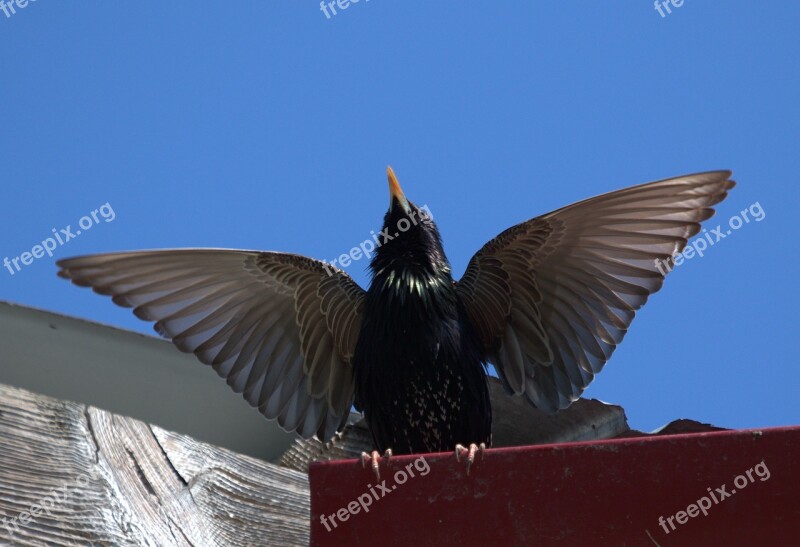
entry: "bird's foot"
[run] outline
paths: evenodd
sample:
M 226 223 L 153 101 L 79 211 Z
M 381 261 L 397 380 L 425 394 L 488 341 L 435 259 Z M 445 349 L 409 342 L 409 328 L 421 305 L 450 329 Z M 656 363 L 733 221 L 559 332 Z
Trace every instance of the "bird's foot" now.
M 377 480 L 380 480 L 379 462 L 381 457 L 380 454 L 377 450 L 373 450 L 370 455 L 366 452 L 362 452 L 361 457 L 361 463 L 363 468 L 366 468 L 367 463 L 370 463 Z M 383 456 L 388 464 L 393 454 L 391 449 L 386 449 Z
M 474 462 L 476 453 L 480 453 L 481 459 L 483 459 L 484 453 L 486 447 L 485 443 L 480 443 L 480 445 L 476 445 L 475 443 L 471 443 L 468 448 L 458 443 L 455 448 L 455 457 L 460 464 L 462 456 L 465 457 L 467 464 L 466 469 L 467 475 L 469 475 L 470 469 Z

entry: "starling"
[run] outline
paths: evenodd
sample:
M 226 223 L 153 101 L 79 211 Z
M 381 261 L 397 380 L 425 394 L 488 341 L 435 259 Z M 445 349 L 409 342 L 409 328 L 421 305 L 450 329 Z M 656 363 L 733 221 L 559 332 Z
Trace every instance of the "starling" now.
M 352 406 L 363 412 L 374 442 L 373 467 L 377 470 L 377 451 L 406 454 L 452 450 L 467 455 L 469 466 L 478 447 L 491 444 L 491 408 L 487 383 L 487 364 L 493 363 L 508 395 L 521 396 L 541 411 L 553 413 L 576 401 L 622 340 L 636 312 L 662 284 L 674 253 L 680 252 L 734 185 L 729 171 L 706 172 L 639 185 L 584 200 L 511 227 L 484 245 L 471 259 L 461 281 L 454 281 L 433 216 L 407 199 L 389 167 L 390 204 L 370 265 L 372 280 L 366 292 L 343 271 L 319 260 L 286 253 L 214 249 L 182 249 L 110 253 L 59 260 L 60 276 L 105 295 L 143 320 L 155 322 L 155 331 L 211 367 L 253 406 L 285 430 L 326 441 L 343 428 Z

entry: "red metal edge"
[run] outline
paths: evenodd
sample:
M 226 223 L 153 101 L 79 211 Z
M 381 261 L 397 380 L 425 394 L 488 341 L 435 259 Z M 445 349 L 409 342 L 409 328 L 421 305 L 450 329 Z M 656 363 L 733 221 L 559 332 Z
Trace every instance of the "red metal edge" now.
M 398 456 L 381 465 L 381 483 L 355 459 L 311 464 L 309 472 L 311 488 L 311 543 L 315 546 L 378 544 L 451 545 L 546 545 L 550 544 L 681 545 L 782 545 L 800 542 L 800 439 L 800 426 L 630 438 L 486 450 L 467 476 L 463 462 L 459 464 L 452 453 Z

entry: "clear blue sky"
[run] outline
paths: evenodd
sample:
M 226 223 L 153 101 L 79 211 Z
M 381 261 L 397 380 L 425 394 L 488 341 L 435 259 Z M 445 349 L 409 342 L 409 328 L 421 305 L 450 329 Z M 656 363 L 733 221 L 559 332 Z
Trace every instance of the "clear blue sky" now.
M 207 246 L 289 251 L 330 260 L 367 238 L 379 227 L 388 202 L 385 167 L 392 164 L 409 199 L 431 208 L 458 276 L 472 254 L 486 241 L 510 225 L 586 197 L 633 184 L 694 171 L 730 168 L 739 184 L 710 223 L 713 227 L 758 201 L 766 218 L 746 224 L 705 253 L 681 265 L 639 314 L 621 347 L 585 395 L 624 405 L 633 426 L 649 430 L 682 416 L 732 428 L 800 424 L 800 373 L 795 342 L 798 209 L 799 3 L 786 1 L 686 2 L 662 18 L 650 2 L 526 2 L 484 3 L 363 0 L 327 19 L 316 1 L 221 2 L 68 2 L 37 0 L 7 16 L 0 10 L 0 109 L 1 259 L 17 257 L 68 224 L 76 232 L 80 218 L 109 202 L 115 220 L 83 220 L 90 229 L 14 274 L 0 268 L 0 298 L 146 332 L 152 328 L 101 297 L 56 278 L 54 260 L 78 254 L 164 247 Z M 365 260 L 348 268 L 356 281 L 367 284 Z

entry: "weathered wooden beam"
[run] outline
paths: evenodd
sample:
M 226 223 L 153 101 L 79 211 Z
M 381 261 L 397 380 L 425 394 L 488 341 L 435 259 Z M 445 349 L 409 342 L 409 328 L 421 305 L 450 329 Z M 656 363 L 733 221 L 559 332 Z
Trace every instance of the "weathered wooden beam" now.
M 0 384 L 0 545 L 308 545 L 309 532 L 309 492 L 306 474 L 240 455 L 157 427 L 80 404 L 64 402 Z

